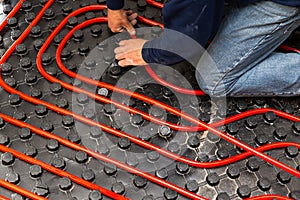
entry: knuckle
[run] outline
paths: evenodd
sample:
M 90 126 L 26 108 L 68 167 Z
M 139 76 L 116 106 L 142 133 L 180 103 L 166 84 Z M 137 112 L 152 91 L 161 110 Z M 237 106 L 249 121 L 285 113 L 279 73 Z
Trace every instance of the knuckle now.
M 121 55 L 119 54 L 117 54 L 116 53 L 115 58 L 119 60 L 120 58 L 121 60 Z
M 124 61 L 119 61 L 118 64 L 120 66 L 124 66 Z

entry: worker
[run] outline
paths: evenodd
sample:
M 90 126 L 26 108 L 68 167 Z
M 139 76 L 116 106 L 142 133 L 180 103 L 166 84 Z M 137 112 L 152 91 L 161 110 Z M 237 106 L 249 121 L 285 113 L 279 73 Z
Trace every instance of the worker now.
M 181 62 L 184 58 L 176 53 L 164 50 L 166 45 L 175 44 L 171 49 L 179 48 L 183 51 L 193 53 L 184 47 L 184 41 L 172 36 L 167 30 L 177 31 L 189 37 L 202 46 L 206 45 L 208 41 L 213 38 L 212 42 L 207 49 L 207 54 L 211 59 L 205 57 L 200 59 L 196 70 L 196 78 L 202 90 L 209 95 L 218 96 L 300 96 L 300 53 L 288 53 L 274 52 L 291 34 L 300 24 L 300 0 L 227 0 L 231 7 L 222 19 L 225 0 L 170 0 L 165 3 L 162 11 L 165 30 L 160 37 L 150 41 L 142 39 L 133 39 L 121 41 L 115 51 L 120 66 L 139 65 L 145 65 L 149 63 L 157 63 L 169 65 Z M 134 36 L 135 32 L 133 27 L 136 23 L 137 14 L 130 11 L 123 10 L 124 0 L 107 0 L 108 12 L 108 26 L 114 32 L 121 32 L 126 30 Z M 207 62 L 211 60 L 215 62 Z

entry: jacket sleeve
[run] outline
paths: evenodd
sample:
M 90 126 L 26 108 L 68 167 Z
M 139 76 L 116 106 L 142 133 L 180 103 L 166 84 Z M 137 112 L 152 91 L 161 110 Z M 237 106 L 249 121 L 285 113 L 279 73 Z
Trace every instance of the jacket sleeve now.
M 119 10 L 123 8 L 124 6 L 124 0 L 106 0 L 107 7 L 112 10 Z
M 143 59 L 148 63 L 158 63 L 168 65 L 174 64 L 183 60 L 188 54 L 192 55 L 196 53 L 197 49 L 191 48 L 190 43 L 186 43 L 186 37 L 181 37 L 180 34 L 174 34 L 174 30 L 192 39 L 202 46 L 204 47 L 207 43 L 210 37 L 215 34 L 221 20 L 224 4 L 224 0 L 170 0 L 164 5 L 163 12 L 163 18 L 165 30 L 161 36 L 154 40 L 146 42 L 143 47 L 142 52 Z M 173 31 L 167 31 L 168 29 Z

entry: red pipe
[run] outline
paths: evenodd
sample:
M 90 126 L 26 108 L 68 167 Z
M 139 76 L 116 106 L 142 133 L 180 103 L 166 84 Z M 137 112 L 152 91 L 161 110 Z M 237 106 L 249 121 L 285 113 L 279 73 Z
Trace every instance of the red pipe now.
M 252 154 L 248 152 L 244 152 L 240 154 L 225 159 L 219 160 L 212 162 L 196 162 L 198 161 L 188 159 L 160 148 L 157 146 L 149 144 L 151 146 L 150 150 L 155 150 L 161 154 L 174 160 L 185 163 L 191 166 L 199 168 L 212 168 L 219 167 L 233 163 L 239 161 L 248 157 L 252 155 Z M 43 137 L 56 140 L 63 145 L 78 151 L 83 151 L 93 157 L 95 153 L 99 154 L 75 143 L 73 143 L 66 139 L 60 137 L 56 135 L 49 132 L 44 131 L 36 127 L 22 121 L 13 118 L 4 114 L 0 113 L 0 117 L 4 120 L 16 126 L 23 128 L 27 127 L 33 132 Z M 268 144 L 260 147 L 255 150 L 262 151 L 261 152 L 274 149 L 280 148 L 284 148 L 290 146 L 294 146 L 300 149 L 300 144 L 296 143 L 288 142 L 277 142 L 279 143 Z
M 92 157 L 102 160 L 105 162 L 111 162 L 112 159 L 89 149 L 78 144 L 74 143 L 55 134 L 44 131 L 36 127 L 26 123 L 22 121 L 17 120 L 9 116 L 0 113 L 0 117 L 5 121 L 22 128 L 28 128 L 36 134 L 49 139 L 53 139 L 57 141 L 61 144 L 65 146 L 73 149 L 77 151 L 81 151 L 85 152 Z M 204 162 L 202 163 L 191 160 L 190 159 L 188 163 L 186 158 L 179 157 L 175 153 L 171 158 L 179 162 L 183 162 L 195 167 L 212 168 L 220 166 L 227 165 L 232 163 L 246 158 L 252 155 L 248 152 L 244 152 L 244 153 L 225 159 L 213 162 Z M 294 146 L 300 149 L 300 144 L 288 142 L 282 142 L 280 143 L 276 143 L 265 145 L 256 149 L 258 151 L 265 151 L 280 148 L 284 148 L 290 146 Z M 45 167 L 41 164 L 37 163 L 39 161 L 32 160 L 29 162 L 33 164 L 35 163 L 41 165 L 41 167 Z M 48 167 L 44 169 L 46 169 L 54 174 L 56 172 Z M 72 179 L 69 175 L 65 174 L 57 173 Z M 107 194 L 105 190 L 103 193 L 105 195 L 110 195 L 109 193 Z M 24 157 L 17 157 L 20 159 L 24 160 Z M 164 155 L 164 152 L 157 151 L 160 153 Z M 119 161 L 114 160 L 114 164 Z M 168 157 L 173 154 L 171 152 Z M 14 150 L 10 150 L 11 153 Z M 0 150 L 1 152 L 1 145 Z M 115 165 L 118 166 L 118 164 Z M 122 168 L 124 167 L 119 167 Z
M 153 71 L 149 65 L 148 64 L 145 68 L 149 75 L 156 81 L 162 85 L 172 89 L 173 90 L 180 93 L 188 95 L 203 96 L 206 94 L 203 91 L 199 90 L 192 90 L 183 88 L 170 83 L 166 81 L 161 78 Z
M 156 177 L 148 173 L 142 171 L 120 162 L 107 157 L 100 154 L 95 155 L 95 157 L 105 162 L 108 162 L 113 164 L 120 168 L 125 170 L 136 175 L 141 176 L 157 184 L 170 189 L 174 190 L 180 194 L 189 198 L 194 199 L 206 199 L 185 189 L 181 188 L 176 185 L 163 180 Z M 85 123 L 93 126 L 97 126 L 108 132 L 113 133 L 123 134 L 123 137 L 126 136 L 125 134 L 117 131 L 107 126 L 101 125 L 94 121 L 81 116 L 64 109 L 62 109 L 54 105 L 38 99 L 32 97 L 14 89 L 9 86 L 3 81 L 2 77 L 0 77 L 0 84 L 4 89 L 10 93 L 14 94 L 18 94 L 21 98 L 32 103 L 37 104 L 41 104 L 45 106 L 49 109 L 64 115 L 71 115 L 76 119 Z M 26 38 L 30 31 L 31 27 L 36 25 L 43 15 L 44 11 L 51 6 L 54 0 L 49 0 L 45 5 L 41 11 L 33 21 L 30 25 L 17 40 L 7 51 L 4 55 L 0 60 L 0 65 L 4 63 L 8 58 L 16 47 L 16 45 L 22 42 Z M 90 7 L 101 10 L 105 8 L 105 6 L 98 5 L 94 6 L 88 6 Z M 136 138 L 132 137 L 131 140 L 135 142 L 140 140 Z M 41 49 L 38 56 L 43 48 L 45 48 L 45 44 Z M 85 10 L 86 7 L 81 9 Z
M 71 142 L 68 140 L 56 135 L 42 130 L 36 127 L 26 123 L 22 121 L 17 120 L 9 116 L 0 113 L 0 117 L 1 117 L 6 121 L 22 128 L 29 128 L 33 132 L 43 137 L 56 140 L 61 144 L 77 151 L 81 151 L 85 152 L 89 155 L 104 162 L 110 163 L 120 168 L 136 175 L 141 176 L 163 187 L 172 189 L 176 191 L 180 194 L 189 198 L 193 199 L 197 199 L 204 200 L 204 198 L 186 190 L 176 185 L 159 178 L 151 174 L 147 173 L 135 168 L 113 159 L 97 152 L 91 150 L 78 144 Z M 66 172 L 56 172 L 61 175 L 69 177 L 71 179 L 70 175 L 62 174 Z M 109 190 L 103 192 L 108 195 L 111 195 Z M 34 164 L 34 160 L 32 160 L 27 162 Z M 6 148 L 1 146 L 0 146 L 0 150 Z M 115 195 L 114 199 L 118 199 L 119 197 Z M 12 152 L 15 151 L 11 149 L 7 152 Z M 47 169 L 49 171 L 51 170 L 48 166 Z M 23 158 L 20 157 L 20 159 L 25 159 Z M 39 162 L 38 164 L 42 166 Z
M 161 9 L 163 8 L 163 4 L 155 1 L 153 0 L 146 0 L 146 1 L 148 4 Z
M 269 195 L 264 195 L 248 198 L 244 199 L 247 200 L 276 200 L 274 199 L 279 200 L 291 200 L 293 199 L 286 197 L 277 195 L 273 195 L 271 194 Z
M 78 184 L 91 190 L 97 190 L 101 192 L 104 195 L 113 199 L 118 200 L 129 200 L 129 199 L 121 195 L 115 193 L 111 191 L 97 185 L 91 182 L 85 180 L 67 172 L 59 169 L 41 161 L 26 155 L 13 149 L 7 147 L 3 145 L 0 145 L 0 151 L 4 152 L 8 152 L 12 154 L 15 157 L 28 163 L 41 166 L 41 168 L 59 176 L 68 178 L 74 182 Z
M 62 113 L 68 115 L 72 115 L 79 120 L 92 125 L 98 125 L 93 121 L 80 116 L 74 114 L 69 111 L 59 108 L 53 105 L 31 97 L 13 89 L 14 88 L 11 88 L 5 84 L 5 89 L 11 92 L 12 93 L 16 93 L 20 95 L 20 97 L 24 98 L 31 101 L 32 103 L 39 104 L 43 104 L 49 108 L 49 109 L 53 109 L 60 113 Z M 267 156 L 256 151 L 250 147 L 250 150 L 251 148 L 253 154 L 264 155 L 262 156 L 268 158 L 266 159 L 272 162 L 276 165 L 292 173 L 296 172 L 296 176 L 298 172 L 295 170 L 281 163 L 277 163 L 277 161 L 274 162 L 274 159 L 270 158 Z M 128 138 L 132 141 L 136 143 L 142 143 L 142 141 L 136 139 L 131 137 L 132 138 Z M 107 127 L 102 126 L 102 129 L 106 130 L 107 132 L 111 132 L 111 130 Z M 226 136 L 232 139 L 232 137 L 230 136 L 224 135 Z M 145 147 L 147 146 L 147 142 L 146 145 L 144 142 Z M 212 132 L 216 130 L 212 129 Z M 235 142 L 236 142 L 234 138 L 233 140 Z M 151 146 L 147 147 L 150 148 L 151 148 Z M 1 81 L 2 82 L 3 82 L 2 78 Z M 247 151 L 247 148 L 243 148 L 246 149 Z M 40 50 L 39 54 L 41 52 Z M 216 132 L 219 133 L 219 131 Z
M 100 87 L 104 87 L 112 91 L 127 95 L 157 106 L 167 110 L 168 111 L 179 116 L 180 109 L 174 112 L 174 108 L 171 107 L 158 101 L 145 96 L 138 93 L 116 87 L 112 85 L 102 82 L 91 79 L 75 73 L 67 69 L 63 63 L 61 59 L 61 52 L 67 43 L 67 42 L 72 36 L 75 31 L 83 28 L 94 23 L 100 23 L 108 21 L 106 18 L 96 18 L 84 22 L 78 25 L 68 32 L 59 45 L 56 52 L 56 61 L 58 66 L 63 72 L 69 76 L 80 80 L 86 83 Z M 99 95 L 95 95 L 95 94 L 88 91 L 80 91 L 95 99 L 104 103 L 111 103 L 120 108 L 131 113 L 139 114 L 145 119 L 157 123 L 161 125 L 166 125 L 175 130 L 186 131 L 199 131 L 204 130 L 203 127 L 185 127 L 179 126 L 175 124 L 161 120 L 143 112 L 127 106 L 118 102 L 112 100 Z M 220 126 L 237 120 L 243 118 L 257 114 L 262 114 L 271 111 L 280 116 L 286 119 L 294 121 L 300 121 L 300 118 L 274 109 L 262 108 L 264 109 L 257 109 L 250 111 L 228 118 L 223 121 L 216 122 L 211 124 L 212 127 Z M 74 88 L 69 86 L 68 89 L 73 90 Z M 61 23 L 65 24 L 63 20 Z M 58 79 L 53 82 L 59 81 Z M 61 81 L 60 84 L 64 84 Z
M 186 119 L 203 127 L 211 132 L 241 148 L 245 150 L 250 152 L 260 158 L 280 168 L 285 171 L 294 175 L 300 178 L 300 174 L 297 170 L 290 167 L 262 153 L 257 151 L 250 146 L 241 142 L 233 137 L 213 128 L 206 124 L 184 113 L 177 113 L 181 116 Z M 61 81 L 51 76 L 43 69 L 42 64 L 41 57 L 43 53 L 44 53 L 54 37 L 64 25 L 62 21 L 58 26 L 51 34 L 47 39 L 44 44 L 41 48 L 37 56 L 37 60 L 36 61 L 39 72 L 48 80 L 52 82 L 58 82 L 64 87 L 69 87 L 72 91 L 79 92 L 84 92 L 83 90 Z M 73 12 L 69 16 L 73 16 L 83 12 L 88 9 L 93 7 L 94 6 L 90 6 L 78 10 Z M 131 136 L 127 138 L 137 144 L 142 142 L 142 141 L 138 139 Z M 80 120 L 81 116 L 78 119 L 77 116 L 73 115 L 76 119 Z M 99 8 L 97 9 L 101 9 L 103 8 Z M 111 134 L 111 131 L 107 131 L 110 132 Z M 173 111 L 176 112 L 176 110 Z M 86 121 L 86 119 L 83 120 Z
M 75 78 L 87 83 L 93 85 L 100 87 L 104 87 L 112 91 L 127 95 L 138 99 L 143 100 L 153 105 L 154 104 L 160 107 L 167 108 L 167 110 L 172 112 L 173 108 L 156 100 L 147 98 L 146 96 L 124 89 L 118 88 L 106 83 L 97 81 L 80 75 L 73 72 L 67 69 L 64 65 L 61 59 L 61 52 L 70 38 L 71 38 L 74 32 L 87 26 L 95 23 L 99 23 L 106 22 L 108 18 L 99 17 L 101 18 L 95 18 L 84 22 L 80 24 L 75 27 L 69 32 L 68 32 L 59 45 L 56 52 L 56 61 L 58 66 L 64 73 L 73 78 Z M 57 82 L 61 84 L 65 88 L 69 90 L 75 91 L 79 93 L 83 93 L 96 100 L 102 102 L 106 104 L 111 103 L 117 107 L 134 114 L 140 114 L 144 119 L 163 125 L 167 125 L 175 130 L 186 131 L 196 131 L 201 127 L 184 127 L 168 122 L 163 121 L 148 114 L 115 101 L 85 90 L 80 89 L 73 86 L 57 79 L 53 78 L 46 74 L 41 69 L 41 74 L 43 74 L 46 78 L 52 82 Z M 55 35 L 60 29 L 68 20 L 69 16 L 61 22 L 61 23 L 52 33 L 48 38 L 54 38 Z M 177 110 L 178 114 L 181 111 Z M 39 55 L 37 59 L 40 59 Z
M 151 77 L 156 81 L 162 85 L 172 89 L 173 90 L 180 93 L 189 95 L 193 95 L 202 96 L 206 94 L 203 91 L 199 90 L 191 90 L 179 87 L 166 81 L 161 78 L 152 70 L 150 66 L 146 65 L 148 66 L 145 66 L 146 70 Z M 148 4 L 161 9 L 163 8 L 163 4 L 155 1 L 153 0 L 147 0 L 147 2 Z M 143 22 L 153 26 L 153 20 L 151 20 L 141 17 L 138 18 L 138 19 Z M 158 25 L 162 28 L 163 28 L 163 25 L 161 24 Z M 156 23 L 154 26 L 157 25 Z
M 1 77 L 1 81 L 4 81 L 2 79 Z M 25 37 L 26 37 L 26 36 L 25 35 Z M 2 59 L 1 58 L 1 60 L 2 60 Z M 248 153 L 248 152 L 247 151 L 247 153 Z
M 138 21 L 142 22 L 151 26 L 159 26 L 160 28 L 164 28 L 164 25 L 160 23 L 146 18 L 141 16 L 138 16 L 137 19 Z
M 216 127 L 221 126 L 225 124 L 229 124 L 229 123 L 237 121 L 242 119 L 248 117 L 255 115 L 262 114 L 269 112 L 275 112 L 273 113 L 280 117 L 294 122 L 299 122 L 300 120 L 300 118 L 296 116 L 277 110 L 270 108 L 258 108 L 260 109 L 256 109 L 243 112 L 230 117 L 226 118 L 223 120 L 217 122 L 211 123 L 211 127 Z
M 0 200 L 11 200 L 9 198 L 5 197 L 0 195 Z
M 35 18 L 24 31 L 21 35 L 9 48 L 1 58 L 1 60 L 0 65 L 4 63 L 14 51 L 17 45 L 21 43 L 27 36 L 30 32 L 32 27 L 36 25 L 42 17 L 44 13 L 51 5 L 54 1 L 55 0 L 48 0 L 48 1 Z M 0 31 L 5 27 L 3 27 L 0 26 Z M 17 12 L 14 7 L 13 12 Z
M 2 179 L 0 179 L 0 186 L 17 193 L 31 199 L 40 200 L 47 200 L 47 198 L 42 197 L 35 194 L 22 188 L 18 186 L 8 182 Z
M 56 61 L 58 66 L 64 73 L 73 78 L 75 78 L 87 83 L 93 85 L 100 87 L 104 87 L 112 91 L 127 95 L 144 101 L 153 105 L 156 105 L 162 108 L 166 108 L 166 110 L 174 113 L 174 108 L 171 107 L 156 100 L 152 99 L 140 94 L 124 89 L 122 89 L 106 83 L 97 81 L 80 75 L 73 72 L 67 69 L 64 65 L 61 59 L 61 52 L 75 31 L 83 28 L 87 26 L 95 23 L 99 23 L 106 22 L 108 18 L 99 17 L 101 18 L 95 18 L 84 22 L 80 24 L 75 27 L 69 32 L 68 32 L 59 45 L 56 52 Z M 166 125 L 170 127 L 175 130 L 186 131 L 196 131 L 202 128 L 200 127 L 184 127 L 168 122 L 161 120 L 141 111 L 135 109 L 127 106 L 118 102 L 93 93 L 85 90 L 81 90 L 69 84 L 65 84 L 65 83 L 57 79 L 50 78 L 48 75 L 50 82 L 58 82 L 66 88 L 70 90 L 77 91 L 86 94 L 90 97 L 96 100 L 107 104 L 111 103 L 120 108 L 131 113 L 139 114 L 145 119 L 157 123 L 161 125 Z M 58 31 L 59 31 L 62 26 L 58 26 L 49 37 L 49 38 L 53 38 Z M 69 16 L 61 22 L 61 25 L 65 25 Z M 176 110 L 178 116 L 181 111 L 177 110 Z
M 284 45 L 282 45 L 278 48 L 285 51 L 291 51 L 296 53 L 300 53 L 300 50 L 299 50 L 295 48 Z
M 180 93 L 189 95 L 204 96 L 205 94 L 203 91 L 199 90 L 191 90 L 179 87 L 164 80 L 157 75 L 148 64 L 145 67 L 149 75 L 156 81 L 162 85 L 172 89 L 173 90 Z M 138 20 L 149 25 L 154 26 L 158 26 L 162 28 L 164 28 L 164 25 L 156 22 L 152 20 L 142 17 L 141 18 L 139 15 Z M 135 36 L 132 37 L 135 38 Z

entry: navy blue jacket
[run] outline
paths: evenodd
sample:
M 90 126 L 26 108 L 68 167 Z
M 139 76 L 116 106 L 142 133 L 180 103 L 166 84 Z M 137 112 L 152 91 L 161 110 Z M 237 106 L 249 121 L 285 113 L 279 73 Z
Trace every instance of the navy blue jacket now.
M 169 0 L 164 6 L 162 12 L 163 16 L 164 26 L 167 29 L 175 30 L 188 36 L 198 42 L 201 46 L 205 46 L 210 38 L 215 34 L 220 24 L 224 6 L 224 2 L 227 1 L 242 3 L 250 3 L 259 1 L 261 0 Z M 168 51 L 160 50 L 170 46 L 169 42 L 176 42 L 176 46 L 182 51 L 182 54 L 186 54 L 189 48 L 185 43 L 185 41 L 173 37 L 168 34 L 168 31 L 164 31 L 160 37 L 154 40 L 146 42 L 143 48 L 142 53 L 143 59 L 148 63 L 158 63 L 168 65 L 182 61 L 183 58 Z M 115 10 L 120 9 L 124 6 L 124 0 L 107 0 L 107 7 Z M 284 5 L 300 7 L 300 0 L 271 0 L 274 2 L 279 3 Z M 177 53 L 178 55 L 178 48 Z

